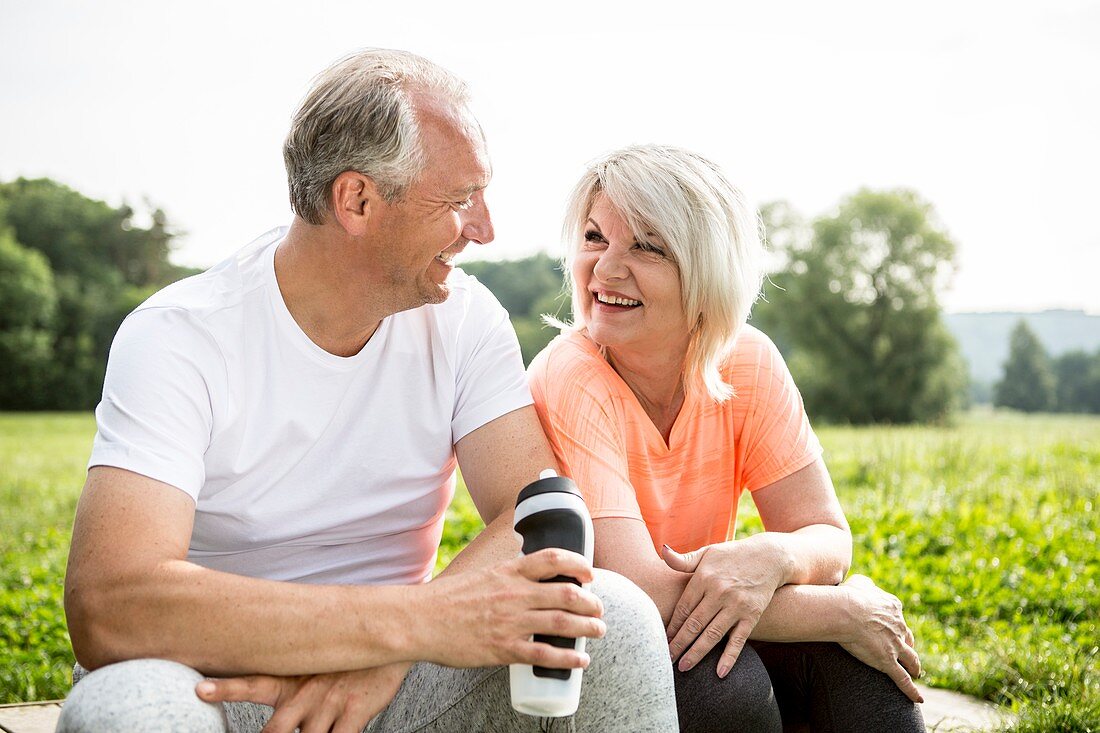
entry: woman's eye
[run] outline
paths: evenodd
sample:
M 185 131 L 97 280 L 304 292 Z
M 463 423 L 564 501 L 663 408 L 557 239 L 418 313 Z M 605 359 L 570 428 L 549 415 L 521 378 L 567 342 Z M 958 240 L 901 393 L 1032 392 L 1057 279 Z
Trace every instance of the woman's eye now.
M 663 249 L 647 242 L 636 242 L 635 245 L 639 250 L 645 253 L 650 254 L 658 255 L 662 257 L 666 256 Z
M 606 241 L 601 233 L 594 230 L 585 231 L 584 238 L 586 243 L 602 244 Z

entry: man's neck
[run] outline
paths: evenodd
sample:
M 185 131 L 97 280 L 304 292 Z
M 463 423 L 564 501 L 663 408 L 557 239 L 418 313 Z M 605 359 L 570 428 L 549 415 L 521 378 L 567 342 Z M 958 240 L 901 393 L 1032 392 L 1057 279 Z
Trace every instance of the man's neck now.
M 296 217 L 287 235 L 275 254 L 275 273 L 280 292 L 291 316 L 310 340 L 329 353 L 344 357 L 356 355 L 371 337 L 383 319 L 390 314 L 380 299 L 371 296 L 380 290 L 369 285 L 373 274 L 366 270 L 355 255 L 356 243 L 335 227 L 310 225 Z

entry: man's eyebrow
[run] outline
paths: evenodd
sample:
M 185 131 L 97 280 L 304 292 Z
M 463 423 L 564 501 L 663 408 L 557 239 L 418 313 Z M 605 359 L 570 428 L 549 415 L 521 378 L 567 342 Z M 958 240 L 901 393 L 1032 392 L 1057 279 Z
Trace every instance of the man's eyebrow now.
M 468 197 L 479 191 L 486 189 L 488 185 L 488 181 L 469 185 L 463 188 L 455 190 L 453 193 L 455 197 Z

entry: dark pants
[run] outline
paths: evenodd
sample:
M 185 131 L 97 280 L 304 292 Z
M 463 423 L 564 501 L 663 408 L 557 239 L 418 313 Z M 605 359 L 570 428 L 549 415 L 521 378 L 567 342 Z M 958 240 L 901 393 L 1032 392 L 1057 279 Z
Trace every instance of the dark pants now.
M 908 699 L 885 674 L 863 664 L 837 645 L 830 643 L 789 643 L 749 642 L 726 679 L 717 678 L 716 667 L 725 644 L 724 640 L 689 672 L 674 671 L 677 704 L 681 733 L 705 733 L 722 731 L 777 732 L 812 731 L 816 733 L 877 732 L 892 733 L 925 732 L 925 727 L 919 707 Z

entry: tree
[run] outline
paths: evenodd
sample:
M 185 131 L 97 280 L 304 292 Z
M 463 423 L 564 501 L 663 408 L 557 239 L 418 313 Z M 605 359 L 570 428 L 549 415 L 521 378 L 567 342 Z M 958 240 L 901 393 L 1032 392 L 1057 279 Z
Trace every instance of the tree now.
M 1035 334 L 1022 318 L 1010 335 L 1010 350 L 1002 380 L 994 386 L 994 402 L 996 406 L 1013 408 L 1027 412 L 1035 412 L 1053 409 L 1056 403 L 1056 382 L 1050 358 Z
M 1100 413 L 1100 351 L 1092 355 L 1080 350 L 1066 353 L 1054 360 L 1053 367 L 1056 383 L 1055 409 L 1062 412 Z
M 39 408 L 49 403 L 49 375 L 52 369 L 53 353 L 52 327 L 57 311 L 57 296 L 52 272 L 45 257 L 39 253 L 20 246 L 0 222 L 0 359 L 4 375 L 0 382 L 0 410 L 23 410 Z
M 153 210 L 149 227 L 136 226 L 131 207 L 110 207 L 49 179 L 20 179 L 0 185 L 0 237 L 5 237 L 0 254 L 0 268 L 6 268 L 0 320 L 0 357 L 9 365 L 0 376 L 0 409 L 88 409 L 98 401 L 110 343 L 124 316 L 155 290 L 194 271 L 172 265 L 167 259 L 173 235 L 163 211 Z M 24 323 L 32 312 L 41 314 Z
M 875 191 L 864 189 L 842 201 L 837 212 L 806 225 L 787 205 L 770 205 L 761 211 L 777 259 L 771 285 L 753 318 L 790 357 L 790 365 L 812 416 L 851 423 L 928 421 L 945 417 L 964 400 L 966 373 L 958 348 L 943 324 L 936 292 L 953 270 L 955 246 L 938 222 L 932 207 L 911 190 Z

